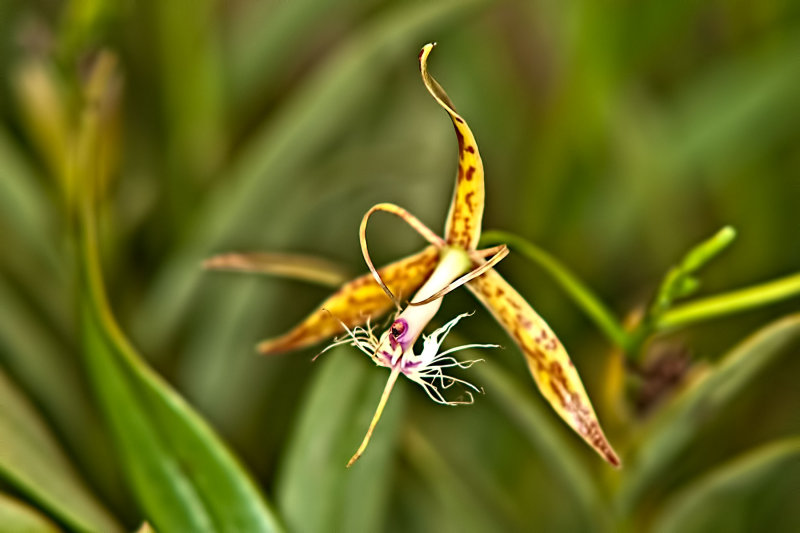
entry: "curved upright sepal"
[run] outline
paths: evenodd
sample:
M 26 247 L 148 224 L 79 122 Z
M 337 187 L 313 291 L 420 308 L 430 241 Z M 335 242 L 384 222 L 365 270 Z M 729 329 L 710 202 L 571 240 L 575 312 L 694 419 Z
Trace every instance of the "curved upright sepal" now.
M 283 352 L 309 346 L 345 331 L 343 324 L 349 328 L 364 324 L 370 319 L 376 319 L 391 310 L 394 306 L 392 301 L 374 279 L 372 274 L 368 273 L 347 283 L 325 301 L 299 325 L 281 337 L 261 342 L 257 347 L 260 352 L 266 354 Z M 380 277 L 393 294 L 400 298 L 408 298 L 424 283 L 436 266 L 440 254 L 435 246 L 428 246 L 423 251 L 395 262 L 378 270 Z
M 548 325 L 514 289 L 495 270 L 491 270 L 468 283 L 468 287 L 506 330 L 523 352 L 534 379 L 542 394 L 560 416 L 571 427 L 610 464 L 616 467 L 620 467 L 620 460 L 605 437 L 579 376 L 565 349 Z
M 437 81 L 427 71 L 427 59 L 435 44 L 426 44 L 419 54 L 420 69 L 425 86 L 429 92 L 450 116 L 454 126 L 458 142 L 459 158 L 456 184 L 445 228 L 445 238 L 448 244 L 458 246 L 469 251 L 474 250 L 477 246 L 480 236 L 485 197 L 484 186 L 484 169 L 475 138 L 465 120 L 456 112 L 452 102 Z

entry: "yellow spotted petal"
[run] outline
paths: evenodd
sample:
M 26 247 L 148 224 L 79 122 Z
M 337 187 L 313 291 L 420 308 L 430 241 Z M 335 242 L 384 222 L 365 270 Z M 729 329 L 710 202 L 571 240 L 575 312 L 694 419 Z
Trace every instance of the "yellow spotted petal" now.
M 607 461 L 615 467 L 620 465 L 619 459 L 604 435 L 578 374 L 566 351 L 551 329 L 510 284 L 495 271 L 491 270 L 470 282 L 467 286 L 508 332 L 523 352 L 534 379 L 541 392 L 559 415 L 590 445 Z
M 363 324 L 369 319 L 376 319 L 392 309 L 395 305 L 369 273 L 347 283 L 321 304 L 319 308 L 288 333 L 280 337 L 261 342 L 258 347 L 259 351 L 266 354 L 283 352 L 308 346 L 343 332 L 342 322 L 349 328 Z M 398 261 L 378 270 L 381 278 L 394 295 L 400 298 L 408 298 L 424 283 L 436 266 L 439 254 L 438 249 L 434 246 L 429 246 L 421 252 Z
M 459 158 L 456 184 L 445 228 L 445 237 L 448 244 L 458 246 L 468 251 L 476 248 L 480 236 L 485 197 L 484 186 L 484 169 L 475 138 L 464 119 L 456 112 L 454 106 L 442 87 L 427 71 L 427 59 L 435 44 L 429 44 L 424 46 L 418 57 L 423 80 L 428 91 L 449 114 L 454 126 L 458 142 Z

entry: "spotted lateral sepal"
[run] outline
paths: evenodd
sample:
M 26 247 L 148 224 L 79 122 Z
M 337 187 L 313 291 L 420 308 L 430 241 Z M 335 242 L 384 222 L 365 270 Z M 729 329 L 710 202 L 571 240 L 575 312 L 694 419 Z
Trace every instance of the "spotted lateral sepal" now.
M 467 286 L 506 330 L 522 351 L 534 379 L 541 393 L 559 415 L 571 427 L 610 464 L 616 467 L 620 467 L 620 460 L 605 437 L 579 376 L 564 347 L 547 324 L 514 288 L 494 270 L 489 270 L 484 275 L 469 282 Z
M 394 308 L 394 304 L 377 283 L 372 275 L 368 273 L 347 283 L 325 301 L 302 322 L 289 332 L 277 338 L 261 342 L 257 347 L 260 352 L 266 354 L 285 352 L 309 346 L 344 332 L 343 324 L 350 328 L 364 324 L 370 319 L 375 320 Z M 423 284 L 437 265 L 439 252 L 435 246 L 428 246 L 423 251 L 395 262 L 378 270 L 382 279 L 395 296 L 408 298 Z

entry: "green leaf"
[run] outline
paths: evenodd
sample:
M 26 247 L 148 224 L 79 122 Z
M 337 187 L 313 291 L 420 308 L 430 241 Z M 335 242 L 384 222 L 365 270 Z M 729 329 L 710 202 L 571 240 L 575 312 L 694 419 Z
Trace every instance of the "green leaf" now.
M 658 319 L 655 326 L 659 329 L 670 329 L 767 305 L 800 296 L 800 273 L 795 273 L 775 280 L 698 299 L 676 306 L 666 311 Z
M 0 216 L 6 220 L 9 229 L 18 234 L 20 239 L 47 260 L 51 261 L 51 265 L 55 264 L 55 256 L 51 238 L 49 238 L 49 226 L 52 216 L 45 193 L 40 187 L 38 177 L 4 130 L 0 130 Z
M 704 169 L 735 168 L 777 145 L 796 130 L 800 115 L 794 105 L 797 84 L 800 79 L 800 67 L 796 60 L 800 44 L 794 31 L 753 41 L 754 45 L 726 61 L 720 61 L 713 69 L 703 69 L 703 73 L 664 112 L 667 128 L 666 139 L 659 139 L 654 147 L 654 155 L 669 165 L 671 173 L 680 180 L 691 179 L 699 167 Z
M 88 391 L 83 387 L 80 368 L 75 363 L 75 350 L 62 340 L 64 330 L 72 328 L 74 306 L 68 283 L 71 279 L 69 269 L 65 269 L 59 251 L 56 228 L 53 222 L 54 209 L 42 184 L 42 179 L 5 129 L 0 126 L 0 231 L 4 236 L 0 245 L 0 256 L 9 275 L 0 278 L 0 361 L 51 423 L 56 432 L 64 438 L 64 446 L 72 454 L 88 479 L 111 499 L 116 495 L 118 472 L 111 461 L 107 434 L 103 431 L 96 408 L 90 403 Z
M 0 371 L 0 442 L 0 477 L 67 525 L 79 531 L 121 531 L 113 518 L 93 496 L 68 459 L 36 410 L 4 373 Z M 7 523 L 0 519 L 0 525 Z
M 688 445 L 710 417 L 723 408 L 737 394 L 754 380 L 765 366 L 800 340 L 800 314 L 794 314 L 774 322 L 755 333 L 737 346 L 679 396 L 652 421 L 638 438 L 635 447 L 628 456 L 625 484 L 620 490 L 619 501 L 624 510 L 632 509 L 644 491 L 658 482 L 662 474 Z
M 85 214 L 83 222 L 82 261 L 83 284 L 81 311 L 85 359 L 98 400 L 102 404 L 134 491 L 148 517 L 158 531 L 279 531 L 280 527 L 255 484 L 215 433 L 196 412 L 151 369 L 141 359 L 120 330 L 111 313 L 103 288 L 92 217 Z
M 779 529 L 771 525 L 779 516 L 772 516 L 776 505 L 782 507 L 781 512 L 796 508 L 797 496 L 800 489 L 800 438 L 793 438 L 765 445 L 721 466 L 691 484 L 666 502 L 654 523 L 653 531 L 660 533 L 720 530 L 731 531 L 741 528 L 746 524 L 758 524 L 759 530 L 796 530 L 800 525 L 800 514 L 795 509 L 793 526 L 782 525 Z M 770 495 L 775 496 L 766 507 L 760 504 Z M 787 488 L 781 481 L 790 482 Z
M 386 526 L 384 522 L 389 501 L 395 447 L 403 411 L 403 385 L 398 383 L 364 455 L 350 468 L 344 467 L 360 444 L 382 392 L 388 373 L 372 366 L 354 349 L 341 348 L 326 353 L 316 376 L 289 444 L 278 480 L 278 502 L 282 515 L 291 531 L 316 532 L 338 531 L 359 532 L 381 531 Z
M 314 27 L 326 22 L 333 14 L 338 17 L 352 8 L 353 1 L 309 0 L 294 0 L 280 3 L 257 2 L 242 4 L 232 23 L 228 45 L 230 49 L 229 74 L 233 100 L 237 102 L 248 101 L 259 91 L 263 91 L 263 83 L 283 78 L 295 55 L 285 52 L 302 46 L 318 28 Z
M 608 520 L 608 516 L 604 513 L 598 487 L 584 461 L 580 459 L 554 417 L 546 410 L 540 399 L 527 392 L 505 372 L 488 362 L 472 368 L 480 376 L 478 381 L 485 388 L 487 398 L 497 403 L 510 419 L 516 423 L 538 453 L 543 455 L 546 463 L 556 475 L 562 479 L 574 499 L 576 510 L 595 523 L 601 525 Z M 456 342 L 457 336 L 450 333 L 451 340 Z
M 441 517 L 438 523 L 429 524 L 432 530 L 439 528 L 462 532 L 523 529 L 522 525 L 515 515 L 515 509 L 500 487 L 493 483 L 492 479 L 481 479 L 473 463 L 465 465 L 453 465 L 446 446 L 438 446 L 417 428 L 411 426 L 405 431 L 403 443 L 408 462 L 418 477 L 412 478 L 417 482 L 422 481 L 427 485 L 433 497 L 434 516 Z
M 0 523 L 4 533 L 57 533 L 61 530 L 45 516 L 33 508 L 5 494 L 0 493 Z

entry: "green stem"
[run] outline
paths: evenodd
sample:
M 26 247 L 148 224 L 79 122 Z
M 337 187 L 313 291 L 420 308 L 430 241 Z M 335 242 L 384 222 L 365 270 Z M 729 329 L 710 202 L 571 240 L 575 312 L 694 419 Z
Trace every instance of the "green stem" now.
M 800 272 L 792 275 L 765 283 L 697 300 L 675 307 L 664 312 L 657 321 L 655 326 L 656 330 L 672 329 L 694 323 L 758 307 L 793 297 L 800 296 Z
M 600 299 L 600 298 L 563 264 L 550 254 L 521 237 L 508 232 L 498 231 L 488 231 L 483 233 L 480 242 L 482 246 L 505 243 L 512 249 L 538 265 L 549 274 L 598 327 L 612 343 L 622 348 L 627 352 L 631 343 L 628 335 L 615 315 Z

